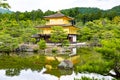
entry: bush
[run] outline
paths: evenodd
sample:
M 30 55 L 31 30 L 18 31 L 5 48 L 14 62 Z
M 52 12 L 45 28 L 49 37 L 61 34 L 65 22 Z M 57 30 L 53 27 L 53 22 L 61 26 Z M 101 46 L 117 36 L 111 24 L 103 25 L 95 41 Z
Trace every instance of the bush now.
M 62 42 L 62 46 L 64 46 L 68 47 L 70 44 L 69 40 L 65 40 Z
M 52 51 L 52 53 L 57 53 L 58 49 L 57 51 L 57 48 L 53 48 Z
M 38 43 L 40 49 L 45 49 L 46 47 L 46 43 L 44 39 L 41 39 Z
M 38 52 L 38 48 L 34 48 L 33 50 L 34 52 Z
M 114 58 L 115 54 L 115 50 L 116 52 L 115 48 L 110 49 L 112 48 L 103 47 L 101 48 L 94 48 L 97 52 L 102 53 L 104 58 L 106 59 L 110 59 Z

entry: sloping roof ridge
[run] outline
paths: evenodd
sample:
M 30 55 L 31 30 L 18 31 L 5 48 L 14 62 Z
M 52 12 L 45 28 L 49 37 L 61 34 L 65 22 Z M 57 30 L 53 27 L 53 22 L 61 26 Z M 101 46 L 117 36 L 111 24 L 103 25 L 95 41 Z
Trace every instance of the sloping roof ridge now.
M 46 18 L 57 17 L 64 17 L 65 15 L 60 12 L 57 12 L 57 13 L 47 16 L 43 16 Z

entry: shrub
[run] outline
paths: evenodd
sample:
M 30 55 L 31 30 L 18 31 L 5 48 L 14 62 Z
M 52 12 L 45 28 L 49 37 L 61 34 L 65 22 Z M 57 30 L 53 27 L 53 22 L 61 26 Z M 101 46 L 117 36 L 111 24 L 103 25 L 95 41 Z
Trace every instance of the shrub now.
M 38 48 L 34 48 L 33 50 L 34 52 L 38 52 Z
M 52 53 L 57 53 L 58 49 L 57 51 L 57 48 L 53 48 L 52 51 Z
M 68 47 L 70 44 L 69 40 L 65 40 L 62 42 L 62 46 L 64 46 Z
M 45 49 L 46 47 L 46 43 L 44 39 L 41 39 L 38 43 L 40 49 Z
M 102 53 L 104 58 L 107 59 L 112 59 L 115 55 L 115 50 L 116 52 L 115 48 L 110 49 L 112 48 L 103 47 L 101 48 L 94 48 L 97 52 Z

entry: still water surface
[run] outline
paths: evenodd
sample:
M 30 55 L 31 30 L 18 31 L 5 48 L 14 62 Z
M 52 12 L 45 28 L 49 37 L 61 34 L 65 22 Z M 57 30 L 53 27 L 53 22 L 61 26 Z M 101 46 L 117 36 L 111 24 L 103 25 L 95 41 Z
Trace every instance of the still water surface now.
M 82 76 L 86 76 L 90 78 L 94 78 L 92 77 L 102 80 L 102 79 L 107 80 L 112 80 L 112 77 L 110 76 L 104 76 L 99 74 L 93 73 L 81 73 L 75 74 L 73 70 L 72 74 L 68 75 L 63 75 L 59 77 L 49 74 L 43 73 L 47 70 L 44 68 L 40 71 L 33 71 L 29 69 L 25 70 L 21 70 L 19 75 L 15 76 L 7 76 L 6 74 L 6 70 L 0 70 L 0 80 L 74 80 L 74 78 L 80 79 Z

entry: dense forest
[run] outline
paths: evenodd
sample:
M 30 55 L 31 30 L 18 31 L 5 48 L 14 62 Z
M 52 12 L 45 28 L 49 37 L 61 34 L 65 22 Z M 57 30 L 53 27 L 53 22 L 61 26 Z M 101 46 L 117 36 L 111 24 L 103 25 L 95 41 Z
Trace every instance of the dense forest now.
M 32 37 L 31 39 L 31 35 L 36 33 L 38 32 L 34 26 L 41 25 L 45 24 L 46 20 L 44 20 L 44 16 L 45 16 L 56 13 L 56 12 L 48 10 L 49 11 L 43 12 L 42 10 L 38 9 L 39 10 L 34 10 L 30 12 L 18 12 L 20 11 L 14 12 L 4 13 L 0 13 L 0 41 L 2 45 L 4 45 L 5 46 L 0 46 L 2 52 L 3 51 L 11 51 L 18 47 L 18 44 L 23 43 L 31 42 L 35 42 L 35 41 Z M 96 37 L 102 38 L 103 35 L 110 34 L 111 37 L 119 37 L 118 32 L 119 34 L 119 29 L 120 15 L 120 6 L 116 6 L 109 10 L 101 10 L 97 8 L 79 8 L 79 7 L 62 10 L 61 9 L 61 13 L 62 13 L 68 16 L 75 18 L 76 24 L 76 26 L 81 28 L 80 32 L 79 30 L 78 33 L 78 41 L 87 41 L 91 40 L 94 34 L 98 33 L 98 35 L 101 35 Z M 4 48 L 9 46 L 6 45 L 10 45 L 11 43 L 11 48 Z M 8 44 L 2 44 L 3 41 Z M 103 32 L 102 33 L 102 34 L 99 33 Z M 9 44 L 7 43 L 8 41 L 9 43 Z M 83 30 L 84 32 L 81 31 Z M 106 37 L 108 37 L 107 35 Z M 87 26 L 89 27 L 86 27 Z M 113 27 L 114 26 L 116 27 Z M 114 33 L 115 32 L 117 33 Z M 13 43 L 14 42 L 16 43 Z
M 75 19 L 77 22 L 82 21 L 83 23 L 94 20 L 102 18 L 107 18 L 111 20 L 116 16 L 119 16 L 120 14 L 120 6 L 116 6 L 116 7 L 111 8 L 113 9 L 106 10 L 102 10 L 98 8 L 92 8 L 78 7 L 67 9 L 61 10 L 62 13 L 68 16 L 75 18 Z M 43 16 L 46 16 L 51 14 L 56 13 L 56 12 L 49 10 L 45 12 L 44 12 L 41 10 L 40 9 L 31 11 L 32 12 L 25 11 L 27 12 L 18 12 L 20 11 L 14 12 L 10 11 L 6 9 L 7 10 L 1 9 L 0 8 L 0 12 L 5 14 L 0 14 L 1 19 L 2 18 L 5 18 L 7 14 L 8 16 L 9 14 L 9 19 L 16 19 L 17 21 L 20 20 L 32 20 L 43 19 Z
M 116 7 L 111 8 L 113 9 L 106 10 L 102 10 L 98 8 L 92 8 L 78 7 L 67 9 L 61 10 L 62 13 L 68 16 L 75 18 L 75 19 L 77 22 L 82 21 L 84 23 L 90 21 L 91 21 L 102 18 L 107 18 L 111 20 L 116 16 L 119 16 L 120 14 L 120 6 L 116 6 Z M 27 12 L 18 12 L 20 11 L 14 12 L 10 11 L 6 9 L 7 10 L 1 9 L 3 10 L 0 10 L 1 13 L 5 13 L 4 14 L 0 14 L 1 19 L 2 18 L 5 18 L 7 15 L 9 18 L 10 19 L 14 19 L 18 21 L 19 20 L 32 20 L 43 19 L 43 17 L 51 14 L 56 13 L 56 12 L 49 10 L 45 12 L 44 12 L 41 10 L 40 9 L 31 11 L 32 12 L 25 11 Z

